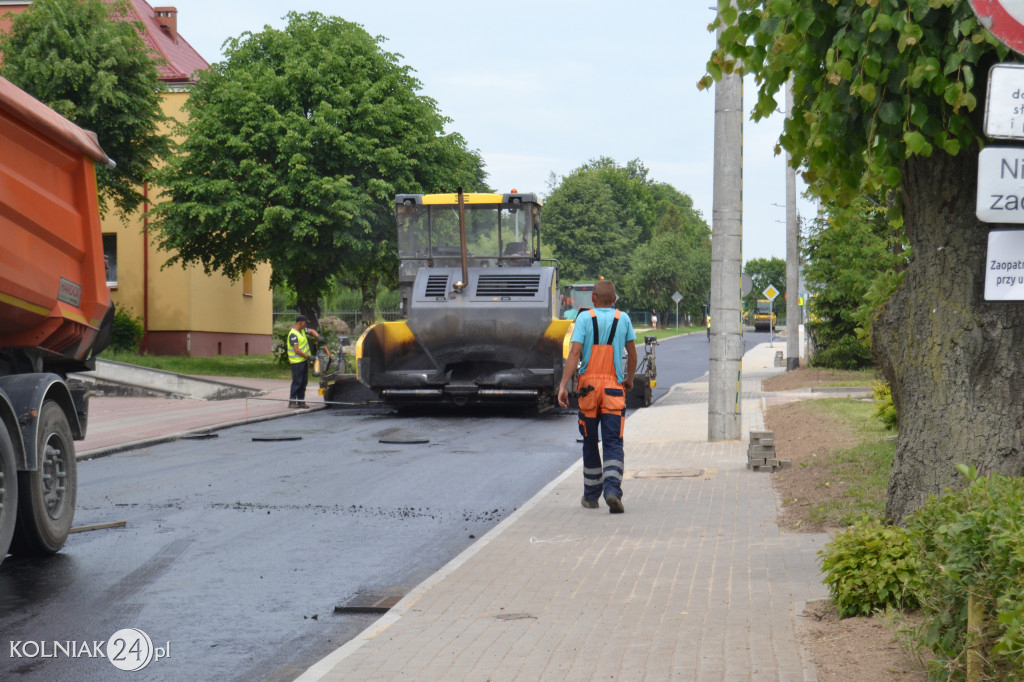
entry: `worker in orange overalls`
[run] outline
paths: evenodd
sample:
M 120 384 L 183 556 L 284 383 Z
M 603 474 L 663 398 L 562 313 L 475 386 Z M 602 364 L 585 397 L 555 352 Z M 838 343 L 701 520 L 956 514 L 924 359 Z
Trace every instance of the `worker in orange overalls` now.
M 579 427 L 583 440 L 584 491 L 581 505 L 587 509 L 599 508 L 598 500 L 603 495 L 611 513 L 624 512 L 621 483 L 624 469 L 623 439 L 625 415 L 625 396 L 632 388 L 637 362 L 634 328 L 628 315 L 613 307 L 617 299 L 614 284 L 606 279 L 596 282 L 592 294 L 593 310 L 581 311 L 576 319 L 569 353 L 558 390 L 558 403 L 564 408 L 568 407 L 568 385 L 579 363 Z M 622 360 L 623 350 L 627 357 L 624 369 Z M 598 427 L 604 456 L 598 446 L 599 440 Z

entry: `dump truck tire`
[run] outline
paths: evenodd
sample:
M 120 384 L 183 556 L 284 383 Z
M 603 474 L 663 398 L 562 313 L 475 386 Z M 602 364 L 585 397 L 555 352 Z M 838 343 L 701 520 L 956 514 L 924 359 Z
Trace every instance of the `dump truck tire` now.
M 16 523 L 18 496 L 18 488 L 17 471 L 12 440 L 4 427 L 0 432 L 0 562 L 1 564 L 11 543 Z
M 56 553 L 63 545 L 72 526 L 76 499 L 77 473 L 72 434 L 66 415 L 56 402 L 45 401 L 40 411 L 37 446 L 39 465 L 36 471 L 23 471 L 18 474 L 19 497 L 17 522 L 11 548 L 12 553 L 22 555 L 43 555 Z

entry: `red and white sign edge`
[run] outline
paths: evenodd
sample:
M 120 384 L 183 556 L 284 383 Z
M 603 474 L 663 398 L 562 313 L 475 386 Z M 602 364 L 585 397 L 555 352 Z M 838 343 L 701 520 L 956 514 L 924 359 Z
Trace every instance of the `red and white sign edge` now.
M 972 8 L 984 27 L 1009 48 L 1020 54 L 1024 54 L 1024 0 L 969 0 Z

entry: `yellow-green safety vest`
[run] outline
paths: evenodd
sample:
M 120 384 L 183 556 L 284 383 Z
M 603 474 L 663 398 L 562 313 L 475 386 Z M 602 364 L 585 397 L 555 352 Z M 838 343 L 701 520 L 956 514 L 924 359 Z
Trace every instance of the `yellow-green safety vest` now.
M 306 361 L 306 356 L 310 355 L 310 350 L 305 330 L 300 330 L 293 328 L 288 331 L 288 337 L 287 348 L 289 363 L 294 364 Z M 296 354 L 291 338 L 291 334 L 295 334 L 298 339 L 298 346 L 303 355 Z

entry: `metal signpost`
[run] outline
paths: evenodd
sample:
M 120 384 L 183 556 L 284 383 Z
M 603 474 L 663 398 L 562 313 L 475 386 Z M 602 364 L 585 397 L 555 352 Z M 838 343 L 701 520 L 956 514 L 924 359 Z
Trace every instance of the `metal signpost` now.
M 678 311 L 679 303 L 682 299 L 682 296 L 680 292 L 676 291 L 672 296 L 673 301 L 676 303 L 676 328 L 677 334 L 679 329 L 679 315 Z
M 774 333 L 774 325 L 773 321 L 774 315 L 774 301 L 780 292 L 770 283 L 762 293 L 769 301 L 769 315 L 770 337 L 770 347 L 773 347 Z

